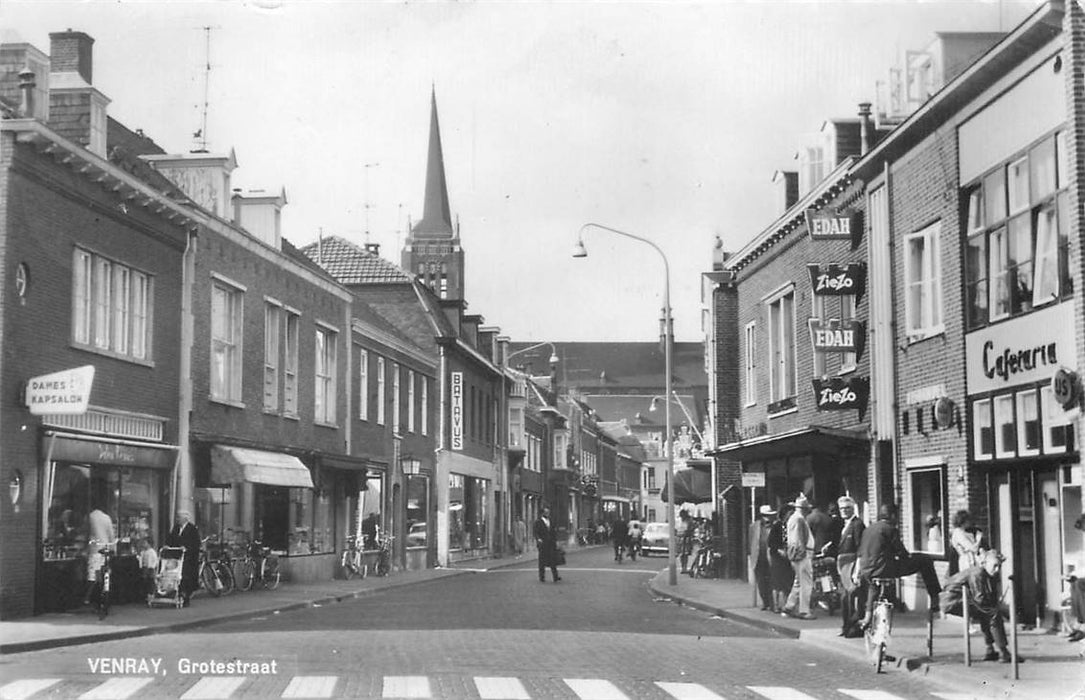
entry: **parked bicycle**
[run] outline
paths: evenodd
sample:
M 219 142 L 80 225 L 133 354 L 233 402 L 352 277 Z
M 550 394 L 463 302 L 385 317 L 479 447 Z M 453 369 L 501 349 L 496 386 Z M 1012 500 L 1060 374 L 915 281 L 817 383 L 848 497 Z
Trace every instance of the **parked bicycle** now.
M 278 587 L 281 577 L 278 557 L 271 553 L 270 548 L 265 546 L 259 540 L 254 540 L 250 543 L 245 557 L 241 565 L 241 574 L 237 585 L 244 591 L 250 591 L 257 581 L 265 589 L 273 590 Z
M 866 648 L 877 673 L 882 671 L 884 663 L 895 661 L 895 657 L 891 656 L 887 652 L 891 637 L 896 582 L 895 578 L 876 578 L 871 581 L 871 590 L 868 594 L 876 596 L 871 621 L 865 632 L 865 638 Z
M 367 565 L 363 562 L 362 550 L 357 546 L 357 538 L 354 536 L 348 536 L 346 540 L 346 545 L 341 554 L 340 565 L 344 578 L 348 580 L 357 575 L 364 579 L 367 575 L 368 569 Z
M 218 546 L 216 536 L 211 535 L 201 540 L 201 548 L 198 573 L 199 585 L 211 595 L 216 597 L 232 593 L 236 587 L 236 583 L 229 555 L 223 547 Z
M 689 575 L 693 578 L 722 578 L 723 556 L 721 551 L 722 541 L 717 537 L 699 539 L 697 550 L 688 568 Z
M 836 557 L 826 554 L 813 557 L 813 587 L 811 595 L 811 606 L 816 605 L 830 614 L 834 614 L 840 607 L 843 590 L 837 568 Z
M 116 539 L 110 542 L 103 542 L 96 540 L 89 540 L 88 547 L 90 552 L 95 552 L 101 556 L 100 565 L 95 573 L 94 588 L 88 597 L 95 607 L 99 620 L 103 620 L 108 615 L 111 601 L 112 565 L 113 549 L 117 543 Z
M 381 534 L 378 538 L 378 552 L 375 570 L 376 575 L 381 576 L 385 576 L 389 574 L 391 569 L 391 554 L 392 542 L 394 538 L 390 535 Z

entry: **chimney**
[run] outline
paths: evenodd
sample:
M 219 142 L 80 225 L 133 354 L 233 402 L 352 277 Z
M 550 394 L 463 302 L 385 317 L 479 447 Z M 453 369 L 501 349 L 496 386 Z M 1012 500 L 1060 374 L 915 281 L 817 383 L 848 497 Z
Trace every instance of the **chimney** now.
M 52 72 L 57 73 L 73 72 L 78 74 L 87 85 L 92 85 L 92 47 L 95 40 L 83 32 L 68 30 L 64 32 L 50 33 Z
M 44 121 L 48 120 L 49 56 L 29 43 L 0 43 L 0 100 L 10 106 L 19 105 L 18 115 L 23 118 L 32 118 Z
M 867 102 L 859 103 L 858 113 L 860 120 L 860 134 L 861 148 L 860 155 L 865 155 L 872 148 L 873 144 L 872 140 L 873 136 L 873 131 L 871 121 L 871 103 Z
M 31 118 L 34 116 L 35 98 L 35 91 L 36 83 L 34 73 L 30 66 L 26 65 L 19 73 L 19 87 L 21 95 L 21 104 L 20 113 L 23 118 Z
M 380 252 L 380 243 L 366 242 L 364 246 L 365 251 L 375 256 L 379 256 Z
M 234 223 L 243 229 L 251 236 L 277 250 L 281 249 L 281 209 L 287 202 L 285 188 L 282 188 L 279 193 L 273 193 L 260 189 L 255 189 L 245 192 L 235 191 L 232 199 L 234 207 Z
M 186 154 L 150 154 L 139 156 L 179 187 L 185 194 L 203 208 L 221 218 L 226 219 L 230 218 L 231 198 L 232 192 L 230 182 L 231 173 L 238 166 L 233 148 L 225 154 L 192 153 Z
M 776 193 L 777 211 L 782 213 L 787 211 L 796 204 L 799 198 L 799 177 L 797 172 L 791 171 L 776 171 L 773 177 L 773 182 L 776 188 Z
M 107 124 L 106 109 L 110 100 L 92 85 L 92 48 L 94 40 L 84 33 L 69 31 L 51 33 L 50 60 L 49 125 L 61 136 L 84 147 L 103 158 L 107 157 Z

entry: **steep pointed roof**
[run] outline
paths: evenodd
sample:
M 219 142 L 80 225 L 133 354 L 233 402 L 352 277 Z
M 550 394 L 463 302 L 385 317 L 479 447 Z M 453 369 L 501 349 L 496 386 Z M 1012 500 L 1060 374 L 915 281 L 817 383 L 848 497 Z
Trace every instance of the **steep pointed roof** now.
M 431 118 L 423 216 L 412 228 L 412 234 L 452 238 L 454 233 L 452 224 L 443 158 L 435 93 L 435 89 L 431 94 Z

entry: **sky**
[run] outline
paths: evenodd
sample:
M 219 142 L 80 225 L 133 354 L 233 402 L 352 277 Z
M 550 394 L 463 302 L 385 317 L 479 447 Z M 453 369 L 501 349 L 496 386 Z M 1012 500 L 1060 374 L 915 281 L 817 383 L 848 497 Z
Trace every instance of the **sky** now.
M 409 220 L 422 216 L 431 91 L 436 93 L 450 200 L 465 252 L 467 308 L 516 341 L 657 341 L 667 261 L 676 340 L 701 341 L 701 273 L 710 270 L 715 239 L 734 252 L 778 217 L 771 180 L 774 171 L 795 169 L 795 153 L 829 118 L 855 117 L 858 103 L 870 100 L 906 51 L 923 49 L 938 31 L 1007 31 L 1038 6 L 1037 0 L 685 2 L 347 2 L 267 0 L 252 2 L 0 0 L 0 38 L 49 49 L 49 31 L 79 30 L 94 38 L 93 83 L 110 99 L 109 114 L 132 129 L 141 129 L 168 152 L 184 153 L 200 146 L 192 135 L 201 130 L 209 152 L 237 154 L 232 186 L 287 191 L 282 234 L 299 247 L 327 234 L 381 245 L 381 255 L 398 264 Z M 571 257 L 580 227 L 590 221 L 654 241 L 664 255 L 633 239 L 595 229 L 585 231 L 586 259 Z

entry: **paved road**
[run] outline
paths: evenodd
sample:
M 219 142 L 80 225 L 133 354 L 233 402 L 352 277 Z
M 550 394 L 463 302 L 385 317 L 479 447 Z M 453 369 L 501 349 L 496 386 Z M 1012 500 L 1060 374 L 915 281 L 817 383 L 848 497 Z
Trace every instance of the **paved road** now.
M 857 698 L 864 700 L 936 697 L 937 688 L 901 672 L 875 676 L 869 666 L 652 597 L 645 584 L 665 564 L 660 558 L 615 564 L 604 549 L 572 553 L 560 583 L 538 583 L 534 564 L 443 579 L 333 605 L 255 618 L 185 633 L 0 657 L 0 697 L 225 697 L 650 698 Z M 256 665 L 250 668 L 216 669 L 199 664 L 235 661 Z M 116 660 L 147 660 L 148 668 L 111 668 Z

